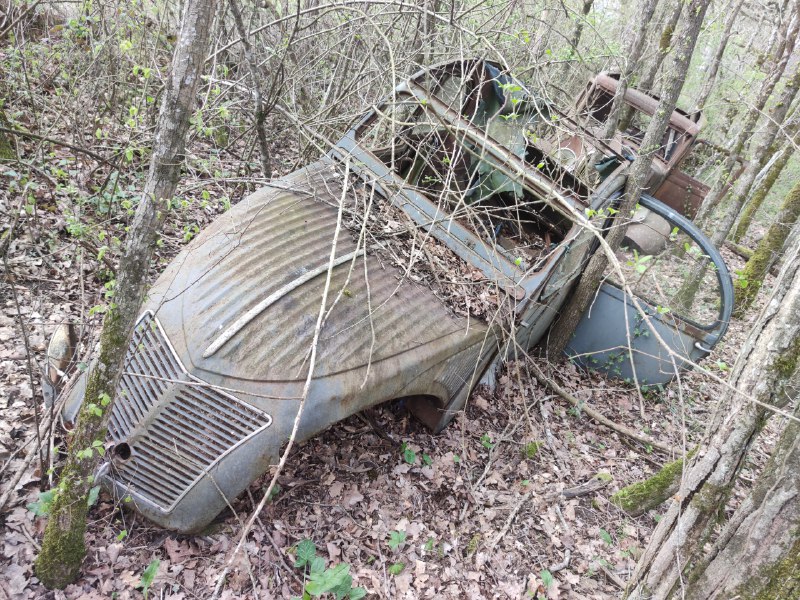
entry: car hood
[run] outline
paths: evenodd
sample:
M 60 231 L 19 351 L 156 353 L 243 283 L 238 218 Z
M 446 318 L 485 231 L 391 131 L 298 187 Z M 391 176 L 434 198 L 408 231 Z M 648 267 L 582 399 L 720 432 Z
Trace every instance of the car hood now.
M 246 198 L 204 230 L 170 265 L 151 290 L 146 308 L 154 312 L 179 357 L 194 374 L 202 377 L 204 373 L 255 381 L 287 381 L 305 378 L 308 358 L 326 278 L 342 189 L 342 174 L 326 159 L 274 182 Z M 403 279 L 403 272 L 359 251 L 352 233 L 343 227 L 336 242 L 336 256 L 328 297 L 328 315 L 318 344 L 315 377 L 321 377 L 390 359 L 445 337 L 464 334 L 466 319 L 454 316 L 427 288 Z

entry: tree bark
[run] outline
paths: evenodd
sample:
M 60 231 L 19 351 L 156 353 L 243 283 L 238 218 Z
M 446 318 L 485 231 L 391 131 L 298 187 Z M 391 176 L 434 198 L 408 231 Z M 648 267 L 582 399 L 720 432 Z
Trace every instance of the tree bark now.
M 800 352 L 800 248 L 796 248 L 784 265 L 773 295 L 749 335 L 733 369 L 730 384 L 736 388 L 720 401 L 707 427 L 705 438 L 683 480 L 681 487 L 666 514 L 662 517 L 629 582 L 627 598 L 639 600 L 677 596 L 690 590 L 685 587 L 696 572 L 702 573 L 703 548 L 713 530 L 717 515 L 724 507 L 750 447 L 773 411 L 765 406 L 781 409 L 791 401 L 796 391 L 791 380 L 797 369 Z M 796 227 L 793 235 L 800 234 L 800 228 Z
M 764 278 L 771 267 L 779 257 L 792 228 L 800 219 L 800 182 L 798 182 L 785 198 L 777 217 L 745 266 L 736 282 L 735 294 L 736 298 L 736 316 L 741 318 L 752 305 L 763 283 Z
M 786 83 L 777 103 L 770 110 L 768 119 L 760 141 L 752 153 L 750 161 L 733 188 L 730 193 L 730 204 L 720 219 L 715 219 L 715 226 L 711 239 L 716 247 L 720 248 L 728 236 L 748 197 L 756 177 L 759 172 L 768 161 L 771 155 L 769 150 L 775 142 L 778 133 L 785 121 L 790 106 L 794 100 L 800 87 L 800 63 L 795 66 L 795 72 Z
M 268 179 L 272 177 L 270 152 L 266 134 L 265 121 L 267 115 L 264 108 L 263 97 L 261 90 L 261 79 L 256 58 L 253 54 L 251 45 L 249 41 L 249 33 L 243 21 L 239 7 L 234 0 L 229 0 L 228 4 L 234 19 L 238 34 L 241 39 L 252 84 L 252 92 L 254 103 L 254 124 L 261 157 L 262 174 Z
M 729 41 L 733 25 L 743 4 L 743 0 L 734 0 L 735 3 L 728 13 L 719 44 L 708 70 L 699 95 L 695 104 L 695 110 L 699 112 L 703 110 L 712 91 L 717 77 L 720 65 Z
M 713 598 L 756 598 L 787 599 L 800 597 L 800 536 L 797 531 L 800 524 L 800 423 L 791 420 L 785 428 L 768 462 L 751 493 L 737 510 L 715 544 L 710 557 L 697 571 L 688 596 L 689 600 L 709 600 Z M 800 403 L 795 407 L 794 416 L 800 419 Z
M 709 192 L 696 216 L 695 221 L 704 224 L 706 220 L 725 196 L 732 176 L 736 169 L 737 162 L 741 156 L 747 142 L 751 138 L 760 117 L 777 84 L 783 76 L 792 53 L 791 48 L 787 51 L 787 40 L 792 40 L 792 45 L 795 45 L 800 23 L 791 17 L 797 12 L 794 10 L 784 21 L 777 33 L 772 48 L 778 58 L 773 65 L 756 98 L 743 121 L 741 129 L 734 139 L 722 169 L 722 175 Z M 723 222 L 728 220 L 730 213 L 726 213 Z M 733 220 L 737 215 L 739 210 L 733 211 Z M 715 226 L 714 231 L 718 233 L 721 227 Z M 725 233 L 726 238 L 731 225 L 732 221 Z M 719 247 L 720 241 L 716 240 L 715 245 Z M 759 156 L 754 152 L 753 157 Z M 739 184 L 736 189 L 743 187 Z
M 573 33 L 570 39 L 570 50 L 577 50 L 582 36 L 583 30 L 585 26 L 586 18 L 591 10 L 595 0 L 582 0 L 582 5 L 580 14 L 576 19 L 575 26 L 573 30 Z
M 638 201 L 644 184 L 649 176 L 654 153 L 658 148 L 682 90 L 689 64 L 708 5 L 710 0 L 692 0 L 688 5 L 686 26 L 682 32 L 673 59 L 670 70 L 671 75 L 668 85 L 650 122 L 641 145 L 641 151 L 631 166 L 618 216 L 627 219 Z M 602 252 L 597 252 L 590 260 L 574 292 L 551 330 L 547 352 L 552 358 L 560 357 L 569 341 L 579 321 L 591 302 L 608 263 L 608 257 Z M 617 248 L 624 238 L 627 222 L 615 226 L 608 235 L 608 242 L 612 249 Z
M 800 115 L 793 117 L 791 126 L 785 128 L 786 133 L 789 138 L 773 163 L 765 165 L 766 172 L 761 179 L 747 204 L 742 211 L 732 237 L 733 242 L 738 244 L 747 233 L 757 212 L 793 155 L 796 141 L 795 136 L 800 120 Z
M 602 137 L 606 139 L 611 139 L 617 130 L 624 107 L 624 97 L 628 87 L 630 77 L 637 68 L 642 54 L 647 33 L 647 25 L 652 18 L 659 0 L 643 0 L 638 28 L 626 49 L 624 60 L 625 65 L 620 75 L 619 84 L 615 94 Z
M 89 491 L 94 484 L 93 475 L 103 453 L 107 426 L 125 355 L 146 287 L 148 269 L 162 220 L 176 189 L 184 153 L 186 135 L 206 54 L 216 4 L 215 0 L 186 0 L 182 24 L 162 102 L 156 131 L 148 177 L 121 257 L 115 294 L 105 315 L 96 365 L 89 374 L 83 403 L 75 428 L 70 436 L 68 458 L 59 480 L 36 566 L 36 576 L 48 587 L 62 588 L 77 578 L 85 554 L 84 535 L 88 510 L 87 499 Z
M 658 72 L 665 58 L 672 48 L 674 39 L 675 29 L 677 27 L 683 7 L 683 3 L 678 2 L 671 5 L 671 11 L 659 37 L 658 47 L 655 58 L 649 68 L 638 83 L 637 87 L 644 91 L 653 92 L 653 86 Z M 624 123 L 630 120 L 623 117 L 621 128 L 624 129 Z

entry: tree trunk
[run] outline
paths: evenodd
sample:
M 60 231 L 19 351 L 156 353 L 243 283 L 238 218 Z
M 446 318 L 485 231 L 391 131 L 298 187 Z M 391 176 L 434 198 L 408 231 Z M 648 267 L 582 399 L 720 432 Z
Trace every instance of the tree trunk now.
M 695 111 L 701 111 L 704 109 L 708 99 L 713 89 L 722 59 L 730 39 L 730 34 L 734 23 L 743 4 L 743 0 L 734 0 L 735 3 L 727 15 L 721 38 L 715 54 L 709 67 L 701 91 L 695 104 Z
M 798 182 L 787 195 L 776 218 L 743 269 L 736 283 L 736 316 L 742 317 L 753 303 L 762 285 L 765 276 L 780 254 L 792 228 L 800 219 L 800 182 Z
M 103 453 L 108 420 L 129 341 L 145 291 L 147 272 L 164 213 L 176 189 L 185 147 L 185 140 L 205 59 L 216 4 L 214 0 L 186 0 L 181 31 L 175 49 L 170 77 L 167 81 L 156 130 L 148 177 L 120 261 L 116 291 L 105 315 L 96 365 L 89 374 L 83 403 L 75 428 L 70 435 L 68 457 L 57 487 L 40 552 L 36 562 L 36 576 L 48 587 L 62 588 L 76 579 L 85 554 L 84 535 L 86 524 L 88 492 L 94 483 L 92 477 Z
M 228 4 L 234 19 L 237 31 L 242 41 L 245 57 L 252 83 L 252 92 L 254 103 L 254 124 L 261 157 L 262 176 L 269 179 L 272 175 L 270 153 L 266 134 L 265 123 L 266 113 L 263 103 L 263 96 L 261 90 L 261 79 L 257 61 L 253 53 L 249 38 L 249 33 L 243 21 L 239 7 L 234 0 L 229 0 Z
M 586 19 L 593 6 L 594 0 L 582 0 L 582 5 L 580 14 L 576 19 L 575 26 L 570 41 L 570 50 L 577 51 L 582 35 L 583 30 L 585 26 Z
M 654 61 L 638 83 L 637 87 L 643 91 L 654 92 L 652 88 L 659 70 L 665 58 L 672 48 L 674 39 L 675 29 L 679 22 L 683 7 L 683 3 L 678 2 L 671 5 L 671 11 L 659 37 L 658 46 Z M 623 117 L 621 120 L 621 129 L 624 129 L 624 123 L 631 119 Z M 632 114 L 631 110 L 626 112 Z
M 643 0 L 639 25 L 625 52 L 624 62 L 625 66 L 620 75 L 619 84 L 614 96 L 611 108 L 602 137 L 608 139 L 612 138 L 618 127 L 624 106 L 624 97 L 627 90 L 630 77 L 637 68 L 642 54 L 647 33 L 647 26 L 653 15 L 659 0 Z
M 795 22 L 789 14 L 778 31 L 772 47 L 778 59 L 773 65 L 756 98 L 743 120 L 741 129 L 731 144 L 730 150 L 722 169 L 722 175 L 709 192 L 696 216 L 695 221 L 704 224 L 706 220 L 725 196 L 732 176 L 736 169 L 737 163 L 747 142 L 752 134 L 761 115 L 777 84 L 782 77 L 792 53 L 791 49 L 786 53 L 787 40 L 791 39 L 794 46 L 800 22 Z M 738 215 L 738 209 L 733 214 L 733 220 Z M 721 229 L 715 225 L 715 232 Z M 725 238 L 729 231 L 725 230 Z M 720 246 L 718 240 L 715 245 Z M 758 154 L 753 153 L 754 158 Z
M 714 598 L 741 598 L 800 599 L 800 536 L 797 531 L 800 524 L 800 423 L 791 420 L 785 428 L 764 470 L 752 491 L 735 513 L 712 550 L 711 555 L 695 573 L 688 599 L 693 600 L 710 600 Z M 794 418 L 800 418 L 800 403 L 794 410 Z
M 772 164 L 765 165 L 766 172 L 761 179 L 747 204 L 741 214 L 737 225 L 732 237 L 734 243 L 740 243 L 749 230 L 755 215 L 760 208 L 770 191 L 788 163 L 794 151 L 794 135 L 800 122 L 800 114 L 793 119 L 793 125 L 790 129 L 787 125 L 786 131 L 789 139 Z
M 790 106 L 794 100 L 800 87 L 800 62 L 795 67 L 795 72 L 786 83 L 777 103 L 771 108 L 762 138 L 751 155 L 751 160 L 739 178 L 730 195 L 731 200 L 727 209 L 721 219 L 715 219 L 715 225 L 711 240 L 717 248 L 721 247 L 731 230 L 750 192 L 756 177 L 759 172 L 768 161 L 771 155 L 769 150 L 775 142 L 777 135 L 785 120 Z
M 0 161 L 16 159 L 16 154 L 14 146 L 12 144 L 11 140 L 4 132 L 0 131 Z M 7 129 L 10 129 L 9 125 L 6 119 L 3 107 L 0 104 L 0 127 Z
M 797 369 L 800 352 L 800 248 L 796 248 L 784 266 L 771 299 L 749 335 L 733 369 L 730 382 L 735 389 L 719 402 L 708 424 L 705 437 L 674 501 L 659 523 L 629 582 L 627 598 L 642 600 L 646 598 L 666 598 L 689 591 L 684 587 L 691 579 L 698 564 L 702 573 L 703 549 L 713 531 L 717 516 L 724 507 L 750 447 L 771 413 L 765 406 L 781 409 L 789 403 L 795 393 L 791 379 Z M 800 227 L 796 227 L 794 235 L 800 234 Z
M 642 151 L 631 166 L 618 215 L 627 219 L 639 199 L 644 184 L 649 176 L 654 153 L 658 147 L 674 110 L 684 83 L 689 64 L 708 5 L 710 0 L 693 0 L 688 4 L 686 28 L 682 31 L 669 71 L 671 75 L 667 87 L 651 120 L 640 147 Z M 548 352 L 554 360 L 562 354 L 582 316 L 591 302 L 608 263 L 608 257 L 602 252 L 597 252 L 590 260 L 576 288 L 550 333 Z M 626 224 L 614 227 L 608 235 L 608 242 L 613 250 L 620 245 L 625 235 Z

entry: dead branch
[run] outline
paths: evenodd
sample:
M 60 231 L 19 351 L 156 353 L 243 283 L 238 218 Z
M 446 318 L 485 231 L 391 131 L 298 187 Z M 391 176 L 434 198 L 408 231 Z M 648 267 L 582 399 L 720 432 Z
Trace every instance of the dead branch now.
M 673 456 L 683 455 L 678 449 L 658 441 L 646 435 L 637 432 L 623 425 L 617 424 L 606 417 L 593 408 L 586 402 L 578 399 L 565 390 L 549 377 L 547 377 L 535 363 L 531 363 L 534 370 L 534 376 L 541 384 L 545 385 L 551 389 L 558 395 L 599 423 L 619 433 L 629 437 L 645 445 L 649 445 Z

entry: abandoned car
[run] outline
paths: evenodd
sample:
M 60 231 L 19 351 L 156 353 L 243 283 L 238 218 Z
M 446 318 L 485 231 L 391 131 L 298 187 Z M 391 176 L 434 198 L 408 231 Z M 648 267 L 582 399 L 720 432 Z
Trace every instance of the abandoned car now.
M 525 353 L 543 338 L 596 245 L 598 232 L 610 226 L 635 148 L 636 133 L 603 143 L 592 131 L 603 124 L 598 105 L 608 90 L 592 83 L 572 116 L 562 114 L 491 61 L 467 60 L 447 63 L 416 73 L 360 119 L 326 156 L 244 198 L 198 235 L 169 265 L 150 290 L 130 345 L 110 420 L 107 459 L 98 476 L 152 521 L 182 532 L 198 532 L 276 461 L 290 434 L 308 376 L 310 382 L 298 434 L 300 441 L 359 411 L 389 400 L 403 399 L 411 412 L 436 432 L 463 409 L 473 387 L 509 352 Z M 672 208 L 645 194 L 637 223 L 619 257 L 646 316 L 621 291 L 618 271 L 609 273 L 594 305 L 584 317 L 569 351 L 579 362 L 648 384 L 668 382 L 685 359 L 702 359 L 725 331 L 731 308 L 730 279 L 722 258 L 673 201 Z M 707 261 L 709 280 L 688 310 L 671 305 L 689 261 Z M 677 166 L 673 152 L 697 133 L 696 121 L 677 113 L 663 149 L 663 181 L 669 182 Z M 76 418 L 86 382 L 83 375 L 69 388 L 61 419 L 68 425 Z M 313 371 L 309 377 L 310 350 L 321 309 L 324 317 Z M 481 297 L 495 312 L 476 312 L 469 299 Z M 450 265 L 451 272 L 431 272 L 430 262 Z

